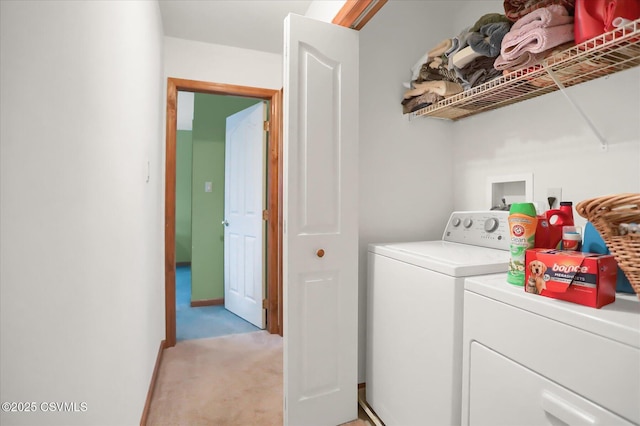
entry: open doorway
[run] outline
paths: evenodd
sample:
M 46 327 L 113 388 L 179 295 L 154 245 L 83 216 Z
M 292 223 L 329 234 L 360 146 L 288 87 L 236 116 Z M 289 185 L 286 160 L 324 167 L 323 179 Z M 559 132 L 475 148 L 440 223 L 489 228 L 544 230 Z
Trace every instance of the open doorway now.
M 176 153 L 177 123 L 177 103 L 178 91 L 219 95 L 227 95 L 269 101 L 269 121 L 265 125 L 268 132 L 268 145 L 266 167 L 266 209 L 264 215 L 266 222 L 266 296 L 263 302 L 266 312 L 266 328 L 268 332 L 282 334 L 281 320 L 282 316 L 281 305 L 281 213 L 280 205 L 281 181 L 280 177 L 281 163 L 281 122 L 282 116 L 281 91 L 275 90 L 169 78 L 167 85 L 167 125 L 165 203 L 165 299 L 166 321 L 166 347 L 174 346 L 176 342 L 176 289 L 175 284 L 176 262 L 176 217 L 175 213 L 176 201 Z
M 264 297 L 265 246 L 263 212 L 266 207 L 266 151 L 268 135 L 262 123 L 268 119 L 268 101 L 253 98 L 178 91 L 178 98 L 176 148 L 176 217 L 175 224 L 176 246 L 176 329 L 177 341 L 205 338 L 256 331 L 265 328 L 264 310 L 261 305 Z

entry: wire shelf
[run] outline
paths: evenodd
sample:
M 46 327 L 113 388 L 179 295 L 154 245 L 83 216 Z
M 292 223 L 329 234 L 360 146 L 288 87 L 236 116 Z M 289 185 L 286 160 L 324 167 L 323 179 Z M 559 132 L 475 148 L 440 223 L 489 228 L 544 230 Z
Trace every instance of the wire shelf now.
M 456 120 L 516 103 L 559 90 L 560 88 L 554 81 L 547 69 L 551 71 L 564 87 L 569 87 L 586 82 L 640 65 L 640 19 L 614 30 L 549 56 L 539 65 L 510 73 L 416 111 L 409 113 L 410 118 L 425 116 L 452 120 Z

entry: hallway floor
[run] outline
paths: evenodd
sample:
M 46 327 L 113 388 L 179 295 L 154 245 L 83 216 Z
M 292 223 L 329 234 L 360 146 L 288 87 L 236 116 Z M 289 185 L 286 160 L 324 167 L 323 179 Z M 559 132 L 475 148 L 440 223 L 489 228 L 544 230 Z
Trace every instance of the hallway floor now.
M 283 339 L 278 335 L 261 331 L 212 338 L 177 342 L 176 347 L 168 348 L 164 351 L 146 425 L 153 426 L 176 426 L 180 425 L 199 426 L 277 426 L 283 424 Z M 357 419 L 342 426 L 370 426 L 374 424 L 363 410 L 359 409 Z
M 176 268 L 177 345 L 164 350 L 146 424 L 150 426 L 197 425 L 238 426 L 261 425 L 281 425 L 283 421 L 283 338 L 259 329 L 219 306 L 190 308 L 191 271 L 189 266 Z M 380 425 L 371 420 L 360 406 L 357 419 L 342 426 L 365 426 Z M 364 397 L 364 389 L 359 389 L 360 397 Z
M 191 266 L 178 266 L 176 270 L 176 335 L 178 341 L 206 338 L 259 331 L 259 328 L 239 317 L 227 310 L 222 305 L 198 307 L 191 307 Z

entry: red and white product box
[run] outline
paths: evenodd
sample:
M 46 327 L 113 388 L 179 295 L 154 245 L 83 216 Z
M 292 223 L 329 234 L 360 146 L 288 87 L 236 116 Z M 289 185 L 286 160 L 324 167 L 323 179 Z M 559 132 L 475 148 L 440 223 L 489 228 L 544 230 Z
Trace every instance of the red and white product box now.
M 530 249 L 526 251 L 525 263 L 526 267 L 525 278 L 525 291 L 592 307 L 599 308 L 615 301 L 615 296 L 617 269 L 617 263 L 612 255 L 606 255 L 548 249 Z

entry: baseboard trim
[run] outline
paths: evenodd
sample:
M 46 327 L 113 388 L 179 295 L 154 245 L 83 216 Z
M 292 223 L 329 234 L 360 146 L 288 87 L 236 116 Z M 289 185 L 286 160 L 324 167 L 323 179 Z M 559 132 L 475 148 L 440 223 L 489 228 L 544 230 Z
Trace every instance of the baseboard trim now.
M 205 299 L 201 300 L 191 301 L 190 306 L 193 307 L 213 306 L 216 305 L 224 305 L 224 298 L 220 298 L 216 299 Z
M 140 426 L 146 426 L 150 408 L 151 403 L 157 379 L 159 370 L 162 360 L 163 352 L 166 347 L 166 340 L 161 340 L 155 364 L 150 383 L 147 396 L 144 407 L 140 423 Z
M 358 402 L 360 406 L 372 422 L 374 426 L 384 426 L 384 424 L 373 410 L 369 405 L 366 400 L 365 393 L 366 395 L 366 384 L 361 382 L 358 386 Z

